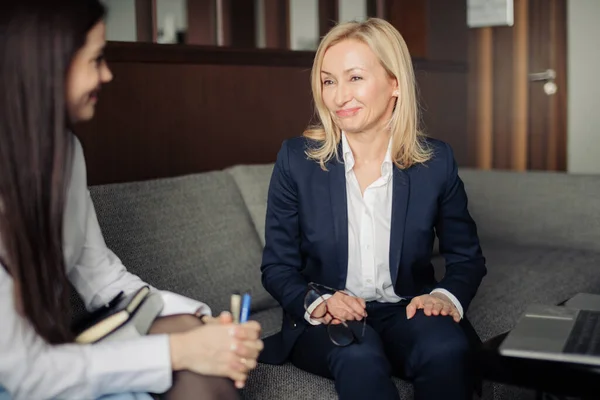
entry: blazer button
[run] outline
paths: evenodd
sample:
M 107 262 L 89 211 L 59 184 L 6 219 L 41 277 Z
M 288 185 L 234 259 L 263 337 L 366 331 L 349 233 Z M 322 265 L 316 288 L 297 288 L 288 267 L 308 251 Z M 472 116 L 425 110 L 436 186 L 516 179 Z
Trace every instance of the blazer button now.
M 294 329 L 295 328 L 297 327 L 297 323 L 294 322 L 293 325 Z

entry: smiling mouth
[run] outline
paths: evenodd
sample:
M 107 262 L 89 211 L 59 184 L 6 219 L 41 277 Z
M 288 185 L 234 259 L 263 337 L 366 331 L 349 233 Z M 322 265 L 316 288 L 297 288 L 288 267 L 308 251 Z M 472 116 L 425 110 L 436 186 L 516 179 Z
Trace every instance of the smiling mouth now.
M 349 117 L 354 115 L 361 109 L 357 107 L 358 108 L 354 108 L 339 110 L 337 110 L 336 113 L 337 116 L 342 118 L 345 117 Z
M 96 89 L 89 94 L 89 98 L 92 100 L 97 100 L 99 95 L 100 89 Z

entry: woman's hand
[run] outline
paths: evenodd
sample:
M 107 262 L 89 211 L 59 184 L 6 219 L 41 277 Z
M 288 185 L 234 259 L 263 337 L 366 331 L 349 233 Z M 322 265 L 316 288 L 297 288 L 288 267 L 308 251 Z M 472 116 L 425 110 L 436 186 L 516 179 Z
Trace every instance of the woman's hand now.
M 171 362 L 173 370 L 186 370 L 205 375 L 227 377 L 233 380 L 237 388 L 243 388 L 249 372 L 257 366 L 257 358 L 263 347 L 263 342 L 259 339 L 260 333 L 260 325 L 254 320 L 237 326 L 231 323 L 221 323 L 220 318 L 227 318 L 222 316 L 207 324 L 182 333 L 170 334 Z
M 431 294 L 414 297 L 411 302 L 407 305 L 406 310 L 407 319 L 411 319 L 416 313 L 417 309 L 423 309 L 424 314 L 427 316 L 436 316 L 440 315 L 445 316 L 451 316 L 455 322 L 460 322 L 461 317 L 460 314 L 451 300 L 445 295 L 441 293 L 435 292 Z
M 338 290 L 334 295 L 321 304 L 311 313 L 311 317 L 323 323 L 328 323 L 332 321 L 334 323 L 342 321 L 357 320 L 359 321 L 366 317 L 366 304 L 363 298 L 351 296 Z
M 231 313 L 226 311 L 223 311 L 218 317 L 214 317 L 206 315 L 201 318 L 201 321 L 205 324 L 232 324 L 233 322 L 233 318 Z

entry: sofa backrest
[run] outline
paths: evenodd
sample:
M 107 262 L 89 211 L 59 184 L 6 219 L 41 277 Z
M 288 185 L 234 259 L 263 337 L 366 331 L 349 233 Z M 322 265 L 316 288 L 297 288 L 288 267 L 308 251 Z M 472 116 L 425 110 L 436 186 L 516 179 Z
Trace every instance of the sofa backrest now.
M 238 165 L 227 169 L 227 172 L 231 174 L 237 184 L 243 199 L 248 209 L 253 222 L 262 244 L 264 247 L 265 241 L 265 230 L 266 208 L 269 184 L 274 164 L 264 164 L 260 165 Z
M 588 175 L 579 175 L 551 172 L 520 172 L 495 170 L 491 171 L 461 168 L 459 174 L 464 182 L 469 199 L 469 209 L 477 224 L 482 241 L 489 240 L 512 242 L 528 245 L 533 245 L 576 248 L 600 251 L 600 176 Z M 265 165 L 238 165 L 227 170 L 235 179 L 263 245 L 264 245 L 264 228 L 268 187 L 273 164 Z
M 121 258 L 128 269 L 157 287 L 177 292 L 207 302 L 216 313 L 229 308 L 229 296 L 232 290 L 253 292 L 252 312 L 256 312 L 278 306 L 276 302 L 262 287 L 259 268 L 262 255 L 267 194 L 273 164 L 263 165 L 240 165 L 224 170 L 173 178 L 131 183 L 92 186 L 90 190 L 107 244 Z M 600 176 L 567 175 L 563 173 L 486 171 L 461 168 L 460 173 L 469 197 L 469 209 L 475 220 L 483 242 L 493 240 L 548 246 L 600 250 Z
M 600 251 L 600 176 L 571 174 L 552 172 L 538 172 L 488 171 L 463 168 L 458 172 L 465 185 L 469 200 L 469 209 L 477 224 L 480 236 L 484 239 L 504 241 L 522 244 L 582 249 Z
M 244 201 L 231 175 L 223 170 L 181 177 L 130 183 L 93 186 L 90 190 L 107 245 L 118 255 L 129 270 L 158 288 L 169 290 L 203 301 L 210 305 L 214 313 L 229 309 L 229 301 L 232 291 L 249 291 L 253 294 L 252 311 L 256 312 L 277 306 L 276 301 L 263 289 L 260 278 L 260 265 L 262 254 L 262 245 Z

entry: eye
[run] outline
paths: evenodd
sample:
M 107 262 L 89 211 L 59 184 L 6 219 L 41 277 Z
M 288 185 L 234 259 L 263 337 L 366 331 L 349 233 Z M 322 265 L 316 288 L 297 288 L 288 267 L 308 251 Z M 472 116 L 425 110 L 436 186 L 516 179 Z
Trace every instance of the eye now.
M 362 79 L 362 77 L 358 76 L 352 76 L 350 80 L 353 81 L 363 80 Z
M 94 59 L 94 63 L 99 66 L 100 65 L 105 62 L 105 58 L 104 54 L 100 54 L 99 56 Z
M 329 79 L 324 80 L 322 83 L 325 87 L 326 86 L 333 84 L 333 81 Z

